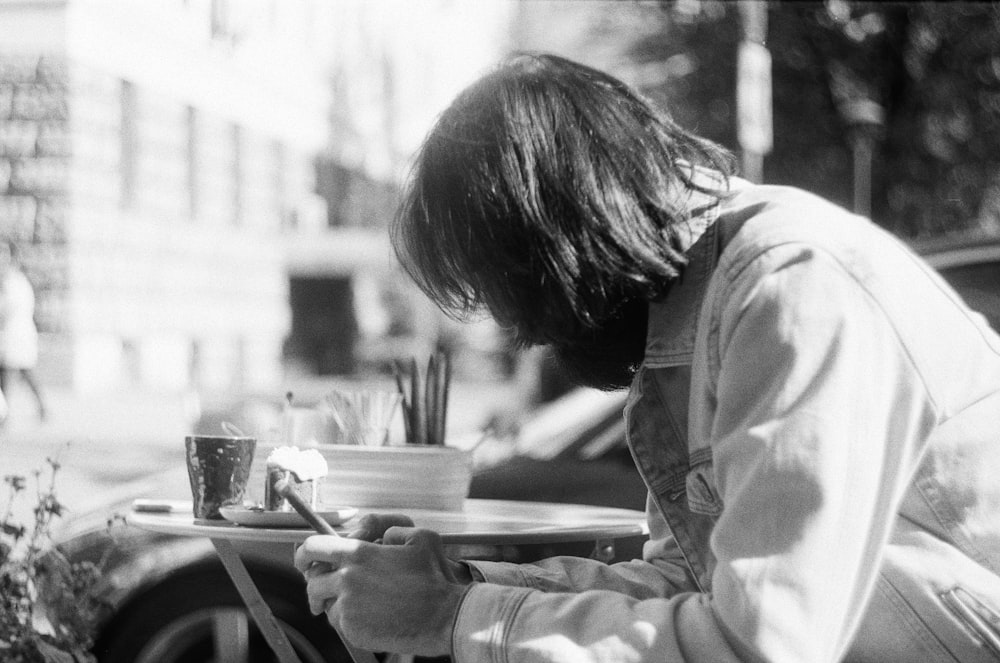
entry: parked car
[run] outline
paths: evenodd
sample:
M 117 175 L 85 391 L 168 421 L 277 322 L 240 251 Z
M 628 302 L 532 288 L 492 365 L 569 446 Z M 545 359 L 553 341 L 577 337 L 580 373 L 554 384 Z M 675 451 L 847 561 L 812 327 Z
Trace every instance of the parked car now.
M 106 519 L 116 509 L 127 509 L 132 495 L 105 509 L 78 517 L 68 523 L 61 546 L 72 559 L 104 560 L 106 597 L 112 610 L 100 625 L 95 651 L 102 663 L 196 663 L 214 661 L 216 643 L 249 640 L 250 662 L 274 660 L 269 650 L 247 618 L 242 603 L 207 540 L 168 536 L 127 528 L 121 529 L 113 542 L 106 533 Z M 572 502 L 640 509 L 646 492 L 626 450 L 621 412 L 625 394 L 577 390 L 542 408 L 526 421 L 512 450 L 476 472 L 471 487 L 472 497 Z M 288 544 L 243 545 L 241 551 L 254 578 L 304 663 L 326 663 L 350 660 L 322 616 L 312 617 L 306 607 L 303 579 L 288 564 Z M 913 245 L 994 327 L 1000 329 L 1000 237 L 960 237 Z M 545 546 L 510 552 L 518 562 L 557 553 L 584 554 L 588 551 Z M 641 540 L 619 545 L 619 559 L 638 555 Z M 157 481 L 176 483 L 167 473 L 147 484 L 147 494 L 159 494 Z
M 984 315 L 994 329 L 1000 329 L 1000 236 L 994 235 L 977 234 L 937 238 L 913 242 L 913 248 L 953 286 L 971 307 Z

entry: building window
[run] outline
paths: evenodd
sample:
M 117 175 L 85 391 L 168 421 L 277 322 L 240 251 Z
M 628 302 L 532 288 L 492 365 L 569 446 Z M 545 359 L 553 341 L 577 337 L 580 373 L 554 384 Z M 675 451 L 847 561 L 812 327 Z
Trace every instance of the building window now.
M 120 200 L 122 208 L 130 208 L 134 206 L 136 197 L 137 164 L 138 160 L 138 144 L 137 93 L 135 85 L 129 81 L 122 80 L 120 91 Z
M 122 338 L 122 375 L 127 385 L 137 385 L 142 383 L 143 379 L 142 365 L 139 346 L 135 339 L 127 338 Z
M 186 117 L 187 138 L 186 153 L 186 180 L 188 195 L 189 214 L 193 218 L 197 216 L 199 210 L 200 196 L 200 174 L 199 151 L 200 138 L 199 115 L 197 109 L 188 106 Z
M 213 39 L 222 40 L 227 40 L 232 37 L 231 16 L 231 8 L 228 0 L 211 0 L 210 7 L 211 35 Z
M 242 128 L 238 125 L 232 125 L 232 153 L 233 157 L 232 166 L 232 207 L 233 215 L 232 220 L 234 224 L 238 225 L 242 222 L 243 208 L 243 183 L 244 177 L 243 170 L 244 164 Z
M 195 338 L 190 340 L 189 367 L 189 384 L 194 387 L 199 387 L 202 385 L 204 369 L 204 361 L 202 344 L 200 339 Z
M 285 166 L 286 158 L 284 145 L 277 140 L 272 143 L 272 160 L 274 207 L 279 227 L 286 228 L 290 221 L 290 211 L 287 199 L 287 191 L 285 179 Z

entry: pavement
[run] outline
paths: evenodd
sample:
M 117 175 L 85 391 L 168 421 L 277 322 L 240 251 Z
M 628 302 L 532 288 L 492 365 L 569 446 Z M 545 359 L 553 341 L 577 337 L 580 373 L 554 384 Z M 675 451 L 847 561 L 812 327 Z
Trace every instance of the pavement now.
M 190 395 L 121 389 L 106 393 L 81 395 L 68 390 L 49 387 L 44 390 L 48 412 L 45 422 L 39 419 L 30 394 L 13 389 L 8 399 L 9 413 L 0 432 L 0 476 L 19 475 L 27 477 L 29 491 L 14 504 L 14 512 L 23 520 L 30 512 L 30 498 L 36 486 L 34 474 L 41 470 L 42 487 L 47 486 L 50 469 L 47 458 L 59 462 L 55 485 L 58 498 L 73 512 L 83 512 L 114 500 L 117 494 L 125 495 L 140 489 L 143 481 L 168 466 L 183 466 L 183 439 L 198 412 Z M 0 509 L 8 501 L 7 493 L 0 493 Z

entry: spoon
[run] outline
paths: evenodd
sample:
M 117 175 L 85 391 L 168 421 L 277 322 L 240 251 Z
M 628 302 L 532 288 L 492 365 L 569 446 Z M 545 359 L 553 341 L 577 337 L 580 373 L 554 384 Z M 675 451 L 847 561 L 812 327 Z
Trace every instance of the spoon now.
M 238 427 L 231 423 L 227 421 L 223 421 L 221 424 L 222 429 L 228 434 L 237 437 L 249 437 L 241 431 Z

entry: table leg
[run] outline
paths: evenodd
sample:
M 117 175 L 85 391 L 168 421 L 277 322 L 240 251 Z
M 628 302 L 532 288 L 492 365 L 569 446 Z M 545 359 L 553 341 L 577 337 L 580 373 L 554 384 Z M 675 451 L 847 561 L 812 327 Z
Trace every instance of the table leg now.
M 258 628 L 281 663 L 301 663 L 284 632 L 280 627 L 270 608 L 264 600 L 231 542 L 225 539 L 213 538 L 212 542 L 225 568 Z
M 595 541 L 595 546 L 590 556 L 593 559 L 606 563 L 610 563 L 615 558 L 615 548 L 613 539 L 604 540 L 600 540 Z

